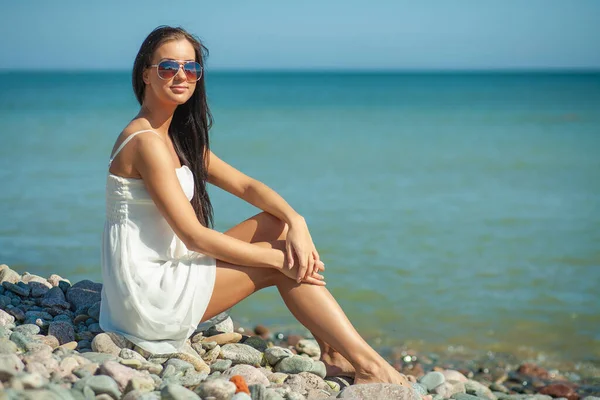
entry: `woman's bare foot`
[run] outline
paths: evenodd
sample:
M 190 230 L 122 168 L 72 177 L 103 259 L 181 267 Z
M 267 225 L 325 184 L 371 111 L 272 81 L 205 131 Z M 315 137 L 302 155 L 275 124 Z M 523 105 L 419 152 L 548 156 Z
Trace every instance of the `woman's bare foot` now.
M 410 386 L 410 383 L 405 375 L 401 374 L 390 365 L 386 363 L 385 364 L 372 367 L 357 369 L 355 376 L 354 384 L 377 383 L 387 383 L 398 384 L 404 386 Z
M 331 351 L 321 356 L 321 361 L 325 364 L 327 376 L 343 376 L 350 377 L 354 378 L 355 374 L 355 369 L 350 362 L 348 362 L 339 352 Z

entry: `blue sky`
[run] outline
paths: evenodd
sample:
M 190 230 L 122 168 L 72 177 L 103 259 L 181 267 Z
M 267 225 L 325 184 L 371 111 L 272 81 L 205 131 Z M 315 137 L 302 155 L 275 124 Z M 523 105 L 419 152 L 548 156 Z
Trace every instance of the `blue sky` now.
M 0 69 L 31 68 L 56 69 L 106 69 L 129 70 L 141 42 L 154 27 L 161 24 L 180 25 L 200 37 L 211 51 L 207 67 L 215 70 L 228 69 L 451 69 L 600 68 L 600 0 L 462 0 L 446 1 L 416 0 L 356 1 L 352 0 L 254 1 L 149 0 L 135 1 L 28 0 L 5 2 L 0 13 Z

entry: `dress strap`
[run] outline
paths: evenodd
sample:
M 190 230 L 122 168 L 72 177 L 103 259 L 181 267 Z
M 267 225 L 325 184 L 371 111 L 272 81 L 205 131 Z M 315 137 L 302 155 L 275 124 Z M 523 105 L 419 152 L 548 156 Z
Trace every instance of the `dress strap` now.
M 126 144 L 138 134 L 140 133 L 147 132 L 152 132 L 156 134 L 156 135 L 160 137 L 160 135 L 156 132 L 152 130 L 141 130 L 136 132 L 135 132 L 128 136 L 120 145 L 112 156 L 109 161 L 109 168 L 114 159 Z

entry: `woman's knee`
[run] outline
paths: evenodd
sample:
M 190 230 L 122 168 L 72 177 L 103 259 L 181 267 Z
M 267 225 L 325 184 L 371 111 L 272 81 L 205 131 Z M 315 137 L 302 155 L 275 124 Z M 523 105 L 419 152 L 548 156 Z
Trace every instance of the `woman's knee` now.
M 289 228 L 287 223 L 272 215 L 266 212 L 261 212 L 255 216 L 258 223 L 258 230 L 262 231 L 257 235 L 261 237 L 259 241 L 286 240 Z

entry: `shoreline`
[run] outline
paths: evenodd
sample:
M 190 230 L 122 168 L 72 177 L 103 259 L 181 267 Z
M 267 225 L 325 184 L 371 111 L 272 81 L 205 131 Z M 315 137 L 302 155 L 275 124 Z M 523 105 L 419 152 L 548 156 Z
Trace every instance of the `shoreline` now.
M 600 374 L 592 362 L 584 371 L 577 364 L 559 363 L 557 368 L 545 369 L 545 360 L 522 359 L 513 354 L 488 352 L 481 354 L 458 348 L 449 348 L 447 352 L 416 351 L 409 346 L 389 346 L 376 348 L 393 366 L 413 380 L 412 387 L 382 384 L 356 385 L 326 376 L 324 364 L 319 360 L 320 350 L 311 336 L 288 330 L 279 332 L 254 323 L 235 326 L 230 318 L 203 331 L 198 331 L 191 336 L 182 352 L 165 355 L 152 355 L 135 346 L 120 335 L 103 332 L 98 323 L 101 284 L 86 280 L 72 284 L 69 280 L 53 274 L 48 279 L 27 273 L 20 274 L 5 265 L 0 266 L 0 388 L 11 398 L 57 398 L 148 399 L 173 398 L 258 399 L 285 399 L 289 400 L 346 398 L 373 399 L 379 397 L 417 399 L 422 395 L 430 395 L 435 400 L 449 399 L 462 400 L 508 400 L 565 398 L 575 400 L 600 396 Z

